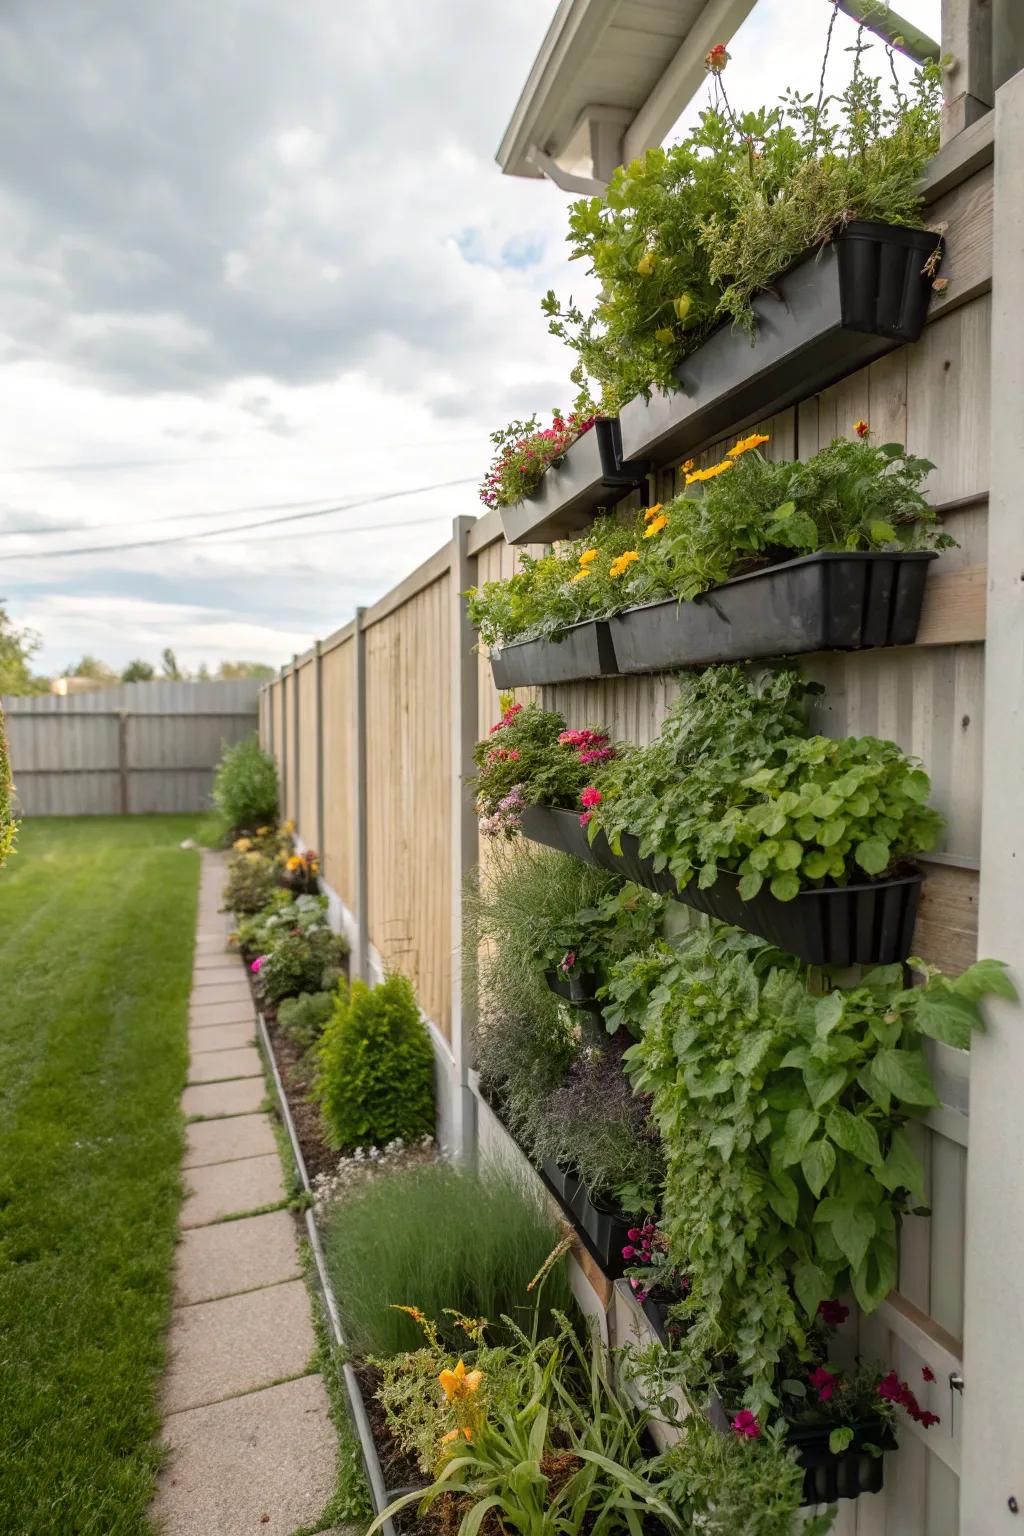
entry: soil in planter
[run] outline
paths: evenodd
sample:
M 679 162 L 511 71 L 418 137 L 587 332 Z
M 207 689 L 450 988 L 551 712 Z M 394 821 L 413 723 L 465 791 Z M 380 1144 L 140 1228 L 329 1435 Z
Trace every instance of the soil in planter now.
M 337 1166 L 340 1154 L 328 1146 L 324 1138 L 319 1108 L 309 1098 L 312 1079 L 312 1072 L 306 1056 L 272 1020 L 264 1014 L 279 1071 L 310 1181 L 322 1173 L 333 1173 Z

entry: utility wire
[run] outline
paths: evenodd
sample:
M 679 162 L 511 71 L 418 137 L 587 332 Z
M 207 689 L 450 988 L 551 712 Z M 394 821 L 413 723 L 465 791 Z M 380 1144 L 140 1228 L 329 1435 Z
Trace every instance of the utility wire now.
M 325 498 L 321 496 L 281 503 L 254 504 L 231 508 L 169 513 L 148 520 L 153 524 L 242 515 L 267 511 L 286 511 L 294 509 L 312 507 L 323 502 Z M 8 537 L 33 535 L 44 536 L 69 533 L 92 533 L 125 527 L 124 523 L 79 524 L 75 524 L 14 528 L 0 527 L 0 537 Z
M 87 555 L 124 552 L 129 550 L 158 547 L 245 532 L 259 528 L 291 523 L 325 516 L 357 506 L 370 505 L 414 495 L 476 483 L 476 477 L 465 478 L 384 493 L 374 496 L 371 501 L 347 502 L 323 508 L 258 521 L 230 528 L 202 530 L 198 533 L 174 535 L 154 540 L 141 540 L 118 544 L 108 544 L 50 551 L 20 552 L 2 557 L 2 564 L 26 560 L 50 560 Z M 351 532 L 373 531 L 377 525 L 369 525 L 365 528 L 337 529 L 338 536 Z

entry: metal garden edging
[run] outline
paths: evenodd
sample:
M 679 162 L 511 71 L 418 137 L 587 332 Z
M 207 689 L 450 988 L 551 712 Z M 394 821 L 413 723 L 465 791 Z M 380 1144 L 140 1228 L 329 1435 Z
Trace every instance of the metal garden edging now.
M 392 1501 L 385 1484 L 360 1385 L 350 1362 L 346 1359 L 342 1368 L 353 1421 L 356 1429 L 375 1513 L 380 1516 Z M 312 1198 L 312 1189 L 262 1010 L 256 1009 L 261 1044 L 271 1071 L 278 1108 L 287 1132 L 293 1157 L 305 1192 Z M 308 1206 L 304 1212 L 307 1231 L 332 1335 L 337 1348 L 347 1352 L 347 1345 L 312 1206 Z M 379 1526 L 383 1536 L 397 1536 L 392 1521 L 389 1517 Z

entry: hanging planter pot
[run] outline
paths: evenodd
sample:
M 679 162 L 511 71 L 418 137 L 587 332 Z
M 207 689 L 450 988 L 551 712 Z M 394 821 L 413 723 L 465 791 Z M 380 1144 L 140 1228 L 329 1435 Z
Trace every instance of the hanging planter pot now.
M 600 979 L 593 973 L 585 972 L 575 975 L 565 973 L 559 968 L 551 968 L 544 971 L 545 980 L 549 990 L 567 1002 L 590 1013 L 600 1013 L 600 1007 L 596 995 Z
M 557 640 L 544 638 L 515 643 L 489 652 L 494 687 L 501 690 L 530 685 L 547 685 L 568 681 L 614 675 L 617 670 L 614 650 L 607 621 L 593 620 L 570 626 Z
M 669 1315 L 673 1307 L 677 1305 L 680 1298 L 669 1298 L 648 1294 L 640 1304 L 642 1309 L 659 1341 L 666 1348 L 672 1348 L 685 1330 L 685 1323 L 670 1319 Z
M 832 242 L 797 263 L 754 298 L 755 344 L 744 329 L 725 324 L 674 370 L 682 388 L 670 393 L 655 391 L 648 403 L 638 396 L 619 413 L 623 452 L 627 457 L 664 459 L 696 450 L 718 436 L 767 417 L 814 394 L 902 344 L 918 340 L 926 320 L 933 279 L 925 269 L 942 250 L 942 238 L 933 232 L 855 220 Z
M 668 600 L 627 610 L 608 622 L 618 673 L 637 673 L 824 651 L 913 644 L 916 638 L 929 563 L 937 557 L 933 551 L 889 553 L 817 553 L 780 563 L 733 579 L 689 601 Z
M 864 1449 L 867 1443 L 885 1450 L 895 1449 L 896 1441 L 890 1426 L 875 1420 L 851 1426 L 854 1436 L 849 1446 L 841 1452 L 832 1452 L 829 1446 L 829 1437 L 834 1424 L 788 1424 L 787 1441 L 797 1449 L 799 1463 L 804 1471 L 803 1505 L 829 1504 L 881 1491 L 884 1479 L 884 1459 Z
M 622 1276 L 627 1262 L 622 1255 L 622 1248 L 628 1244 L 628 1231 L 632 1222 L 618 1207 L 600 1197 L 595 1198 L 588 1193 L 582 1212 L 583 1231 L 588 1241 L 588 1245 L 604 1273 L 612 1280 Z
M 604 839 L 597 837 L 593 849 L 589 842 L 586 828 L 580 826 L 579 812 L 549 805 L 532 805 L 524 808 L 521 818 L 521 830 L 526 837 L 545 846 L 573 855 L 590 864 L 598 864 L 597 845 Z M 605 851 L 610 858 L 610 850 L 605 842 Z
M 519 503 L 499 508 L 503 532 L 508 544 L 543 543 L 572 535 L 587 526 L 600 508 L 613 506 L 632 491 L 639 491 L 645 505 L 647 496 L 646 463 L 634 464 L 624 461 L 618 420 L 599 418 L 592 427 L 573 443 L 562 458 L 549 466 L 534 493 Z
M 550 1159 L 546 1158 L 541 1161 L 541 1173 L 552 1192 L 567 1211 L 571 1210 L 573 1202 L 577 1195 L 581 1182 L 579 1176 L 575 1171 L 566 1168 Z

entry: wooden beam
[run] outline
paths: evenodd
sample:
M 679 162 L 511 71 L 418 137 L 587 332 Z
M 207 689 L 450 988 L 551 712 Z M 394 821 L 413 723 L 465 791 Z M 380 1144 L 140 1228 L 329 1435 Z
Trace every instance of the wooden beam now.
M 944 574 L 939 561 L 939 568 L 930 572 L 926 583 L 924 601 L 916 644 L 930 646 L 984 641 L 986 628 L 987 566 L 974 566 Z
M 940 132 L 942 142 L 946 143 L 992 109 L 993 101 L 992 10 L 990 0 L 942 0 L 942 52 L 952 60 L 944 76 L 944 96 Z

